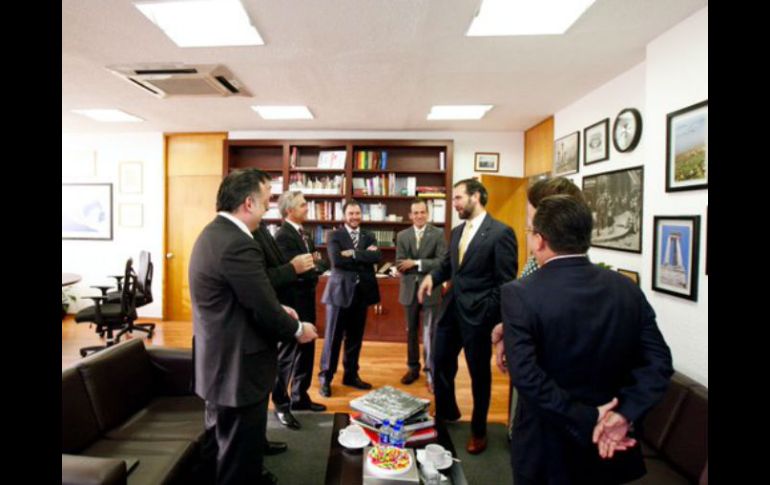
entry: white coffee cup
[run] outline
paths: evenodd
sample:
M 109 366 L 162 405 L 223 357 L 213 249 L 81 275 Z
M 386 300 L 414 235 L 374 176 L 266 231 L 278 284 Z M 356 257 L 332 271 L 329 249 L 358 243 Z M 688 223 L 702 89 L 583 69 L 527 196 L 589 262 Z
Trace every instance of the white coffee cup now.
M 345 441 L 352 444 L 356 444 L 369 439 L 360 425 L 355 424 L 351 424 L 344 428 L 339 431 L 339 436 Z
M 441 445 L 435 444 L 430 444 L 425 447 L 425 453 L 426 461 L 431 464 L 437 467 L 445 464 L 448 459 L 451 459 L 451 452 L 444 449 Z

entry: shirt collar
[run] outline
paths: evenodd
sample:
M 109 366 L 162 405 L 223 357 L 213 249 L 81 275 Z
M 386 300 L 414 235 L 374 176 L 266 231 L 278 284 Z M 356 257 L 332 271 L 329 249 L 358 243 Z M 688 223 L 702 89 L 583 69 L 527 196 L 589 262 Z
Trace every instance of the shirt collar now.
M 482 211 L 481 214 L 478 215 L 474 218 L 467 221 L 471 223 L 473 228 L 475 228 L 479 227 L 487 213 L 486 211 Z
M 225 211 L 221 211 L 217 214 L 229 220 L 245 233 L 251 238 L 253 237 L 251 232 L 248 228 L 245 223 L 231 214 Z
M 553 261 L 560 260 L 560 259 L 579 258 L 586 258 L 588 257 L 587 253 L 582 253 L 584 254 L 575 254 L 561 255 L 555 256 L 551 258 L 544 262 L 543 266 Z
M 303 226 L 294 222 L 287 218 L 284 221 L 290 224 L 298 232 L 302 229 L 303 229 Z

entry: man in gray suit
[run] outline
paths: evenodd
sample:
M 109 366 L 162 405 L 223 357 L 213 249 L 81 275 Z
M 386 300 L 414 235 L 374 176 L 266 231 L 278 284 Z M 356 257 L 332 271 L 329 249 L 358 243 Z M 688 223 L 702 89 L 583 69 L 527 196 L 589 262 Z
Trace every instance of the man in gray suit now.
M 420 367 L 419 348 L 419 331 L 420 313 L 422 313 L 423 335 L 423 357 L 428 389 L 432 392 L 432 374 L 433 338 L 438 306 L 440 302 L 440 291 L 435 291 L 424 299 L 423 303 L 419 302 L 416 296 L 417 289 L 425 275 L 436 269 L 446 253 L 446 244 L 443 231 L 428 223 L 428 213 L 427 202 L 423 199 L 417 199 L 410 205 L 410 219 L 415 225 L 398 233 L 396 258 L 398 270 L 401 274 L 399 301 L 405 307 L 407 318 L 408 349 L 407 372 L 401 379 L 402 384 L 410 384 L 419 378 Z
M 296 312 L 288 307 L 282 307 L 267 277 L 262 249 L 252 236 L 267 208 L 270 195 L 270 176 L 257 169 L 235 170 L 223 179 L 217 194 L 217 217 L 203 229 L 193 247 L 189 267 L 189 280 L 193 317 L 194 390 L 205 402 L 206 448 L 216 448 L 216 484 L 255 484 L 276 483 L 275 477 L 262 469 L 267 414 L 268 396 L 275 382 L 277 363 L 277 342 L 296 340 L 302 344 L 318 338 L 314 325 L 298 321 Z

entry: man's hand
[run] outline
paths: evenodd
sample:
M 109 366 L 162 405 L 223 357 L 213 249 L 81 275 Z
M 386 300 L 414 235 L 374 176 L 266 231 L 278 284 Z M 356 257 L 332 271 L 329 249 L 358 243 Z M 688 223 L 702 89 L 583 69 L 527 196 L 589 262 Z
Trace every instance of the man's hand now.
M 306 322 L 301 322 L 302 328 L 303 326 L 303 331 L 301 335 L 297 337 L 297 341 L 301 344 L 308 343 L 318 338 L 317 329 L 313 324 Z
M 503 323 L 498 323 L 493 329 L 491 338 L 497 367 L 505 374 L 508 374 L 507 361 L 505 353 L 503 334 Z
M 606 459 L 612 458 L 615 451 L 622 451 L 632 447 L 636 444 L 636 440 L 627 436 L 628 431 L 630 426 L 625 417 L 612 410 L 618 405 L 618 398 L 613 398 L 610 402 L 598 407 L 599 414 L 596 425 L 593 432 L 592 441 L 597 444 L 598 450 L 601 458 Z
M 346 257 L 353 257 L 355 253 L 355 250 L 351 249 L 349 249 L 341 251 L 341 256 Z
M 294 269 L 296 274 L 300 274 L 309 271 L 314 268 L 314 263 L 312 254 L 302 254 L 294 257 L 290 262 Z
M 322 260 L 322 257 L 320 253 L 321 252 L 315 251 L 312 255 L 314 261 L 317 262 Z
M 433 281 L 431 275 L 427 275 L 423 280 L 418 290 L 417 295 L 419 303 L 423 303 L 425 293 L 430 297 L 433 287 Z
M 399 272 L 405 272 L 412 268 L 417 266 L 417 262 L 411 259 L 401 260 L 397 265 L 397 268 Z
M 285 305 L 281 305 L 284 309 L 293 319 L 298 320 L 299 320 L 299 317 L 296 311 L 291 307 Z
M 378 246 L 376 245 L 371 245 L 365 249 L 368 251 L 376 251 L 378 250 Z

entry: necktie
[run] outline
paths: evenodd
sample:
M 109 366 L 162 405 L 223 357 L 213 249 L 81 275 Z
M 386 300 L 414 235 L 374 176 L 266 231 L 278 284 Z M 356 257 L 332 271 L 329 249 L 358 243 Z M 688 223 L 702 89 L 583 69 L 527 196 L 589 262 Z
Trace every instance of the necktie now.
M 459 264 L 461 264 L 463 260 L 467 246 L 472 227 L 472 224 L 469 220 L 465 225 L 461 238 L 459 246 Z
M 353 243 L 354 248 L 357 249 L 358 249 L 359 237 L 359 232 L 356 230 L 352 231 L 351 232 L 351 236 Z
M 298 228 L 298 232 L 303 242 L 304 246 L 309 253 L 310 251 L 306 235 L 302 227 Z
M 421 240 L 423 236 L 424 232 L 424 230 L 422 231 L 416 231 L 416 247 L 417 251 L 419 251 Z

